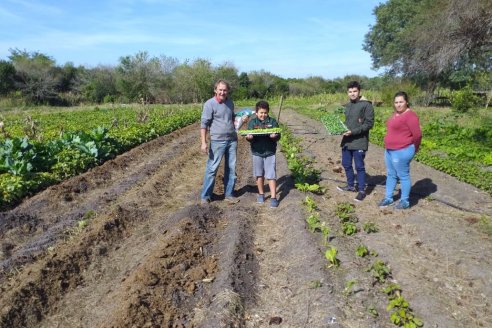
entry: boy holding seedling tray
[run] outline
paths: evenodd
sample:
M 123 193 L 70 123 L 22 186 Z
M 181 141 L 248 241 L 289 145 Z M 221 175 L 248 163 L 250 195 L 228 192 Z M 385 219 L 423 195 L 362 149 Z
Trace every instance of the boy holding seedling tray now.
M 258 190 L 257 203 L 264 203 L 265 199 L 264 190 L 264 180 L 267 178 L 271 196 L 270 207 L 274 208 L 278 207 L 279 202 L 276 195 L 276 154 L 277 142 L 280 138 L 280 130 L 277 121 L 269 116 L 269 103 L 265 101 L 261 100 L 255 106 L 256 117 L 251 120 L 248 125 L 248 130 L 239 131 L 241 135 L 246 135 L 246 140 L 250 141 L 253 160 L 253 173 L 256 178 Z

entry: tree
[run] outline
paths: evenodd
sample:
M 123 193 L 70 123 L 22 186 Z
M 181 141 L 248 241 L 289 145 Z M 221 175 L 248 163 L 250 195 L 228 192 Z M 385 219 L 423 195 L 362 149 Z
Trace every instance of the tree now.
M 55 75 L 57 78 L 57 86 L 56 88 L 58 92 L 78 92 L 79 82 L 79 73 L 84 69 L 75 67 L 73 63 L 69 62 L 64 65 L 64 66 L 55 68 Z
M 174 84 L 175 88 L 174 92 L 175 98 L 177 102 L 187 103 L 191 102 L 195 103 L 202 102 L 213 95 L 214 75 L 214 71 L 210 62 L 204 59 L 198 59 L 190 64 L 186 62 L 176 68 L 174 76 Z
M 106 100 L 115 100 L 118 96 L 117 85 L 117 75 L 115 69 L 111 67 L 99 66 L 98 67 L 91 69 L 85 71 L 82 77 L 82 84 L 81 88 L 84 96 L 89 101 L 97 103 L 101 103 Z
M 390 0 L 385 3 L 382 3 L 375 7 L 373 13 L 376 17 L 376 24 L 370 27 L 369 32 L 365 35 L 365 39 L 363 45 L 363 49 L 370 53 L 374 69 L 387 68 L 390 74 L 403 73 L 405 64 L 402 57 L 407 53 L 411 51 L 411 46 L 408 41 L 404 38 L 403 32 L 407 29 L 418 12 L 420 5 L 423 0 Z
M 267 98 L 267 96 L 273 95 L 274 88 L 275 84 L 275 76 L 272 74 L 263 70 L 258 71 L 254 71 L 249 74 L 249 79 L 251 83 L 249 88 L 250 94 L 249 92 L 249 97 L 258 98 Z
M 162 78 L 161 69 L 161 63 L 159 59 L 155 57 L 150 58 L 149 54 L 145 51 L 142 51 L 133 56 L 128 56 L 120 57 L 120 63 L 117 68 L 117 70 L 119 77 L 117 85 L 120 93 L 131 101 L 144 102 L 155 102 L 155 92 L 160 84 Z
M 27 101 L 35 104 L 52 103 L 58 98 L 56 90 L 57 82 L 55 67 L 55 61 L 50 57 L 38 52 L 29 52 L 16 49 L 10 49 L 11 54 L 9 58 L 14 66 L 16 71 L 15 82 L 16 87 L 20 90 Z
M 0 60 L 0 95 L 6 95 L 15 90 L 15 86 L 14 84 L 16 71 L 14 65 L 10 62 L 4 60 Z
M 490 71 L 491 67 L 492 47 L 492 3 L 488 0 L 391 0 L 375 8 L 376 23 L 366 35 L 363 48 L 371 54 L 374 68 L 386 67 L 389 74 L 406 76 L 420 83 L 426 83 L 431 91 L 437 82 L 449 81 L 451 76 L 460 70 L 474 78 L 475 73 Z

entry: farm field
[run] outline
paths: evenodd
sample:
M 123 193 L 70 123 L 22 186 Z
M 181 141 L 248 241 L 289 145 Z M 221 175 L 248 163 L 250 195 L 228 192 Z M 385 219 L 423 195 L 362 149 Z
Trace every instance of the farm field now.
M 280 205 L 276 210 L 255 203 L 255 183 L 252 175 L 249 145 L 242 137 L 239 142 L 236 192 L 240 202 L 231 206 L 221 200 L 222 184 L 216 184 L 216 200 L 206 206 L 199 203 L 199 194 L 206 157 L 199 155 L 199 127 L 194 124 L 143 144 L 82 174 L 50 187 L 10 210 L 0 213 L 0 327 L 263 327 L 278 324 L 282 327 L 391 327 L 388 295 L 380 290 L 391 282 L 396 283 L 415 314 L 429 327 L 486 327 L 492 320 L 492 238 L 489 233 L 492 202 L 490 194 L 417 162 L 412 163 L 412 207 L 404 212 L 376 207 L 383 194 L 385 173 L 382 148 L 372 144 L 365 160 L 369 176 L 368 197 L 361 203 L 353 202 L 354 195 L 337 191 L 336 186 L 345 180 L 340 161 L 339 136 L 329 136 L 321 122 L 285 108 L 279 118 L 300 141 L 303 155 L 315 159 L 313 166 L 321 171 L 320 186 L 327 189 L 323 195 L 302 192 L 295 189 L 286 158 L 278 152 L 278 178 Z M 341 204 L 349 204 L 354 208 L 358 233 L 345 235 L 336 213 Z M 318 219 L 331 230 L 328 237 L 308 230 L 306 196 L 316 204 Z M 331 265 L 325 256 L 328 244 L 338 250 L 339 266 Z M 379 259 L 391 270 L 383 275 L 367 269 Z M 364 244 L 372 253 L 363 257 L 356 255 L 356 248 Z M 379 231 L 368 233 L 361 228 L 373 223 Z

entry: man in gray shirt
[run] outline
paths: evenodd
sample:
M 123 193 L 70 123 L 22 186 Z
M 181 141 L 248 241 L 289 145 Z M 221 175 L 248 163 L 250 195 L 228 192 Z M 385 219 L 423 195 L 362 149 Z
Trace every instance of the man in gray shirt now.
M 222 158 L 225 158 L 224 169 L 224 186 L 225 200 L 231 203 L 237 203 L 238 199 L 233 197 L 234 188 L 236 180 L 236 171 L 237 135 L 234 124 L 234 102 L 227 96 L 230 90 L 230 86 L 228 82 L 224 80 L 219 80 L 215 83 L 214 90 L 215 96 L 205 102 L 202 113 L 200 134 L 201 140 L 201 150 L 204 154 L 208 154 L 203 185 L 201 193 L 201 202 L 206 203 L 211 202 L 214 188 L 216 175 Z M 207 143 L 207 130 L 210 134 L 210 147 Z

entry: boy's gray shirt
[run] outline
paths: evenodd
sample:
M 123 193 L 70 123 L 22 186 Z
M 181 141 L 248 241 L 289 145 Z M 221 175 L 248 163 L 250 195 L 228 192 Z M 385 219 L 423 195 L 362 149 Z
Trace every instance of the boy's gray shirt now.
M 234 102 L 228 97 L 223 103 L 219 103 L 215 97 L 213 97 L 204 103 L 201 119 L 201 128 L 205 128 L 209 129 L 210 139 L 216 141 L 232 141 L 237 140 L 237 133 L 234 124 Z

